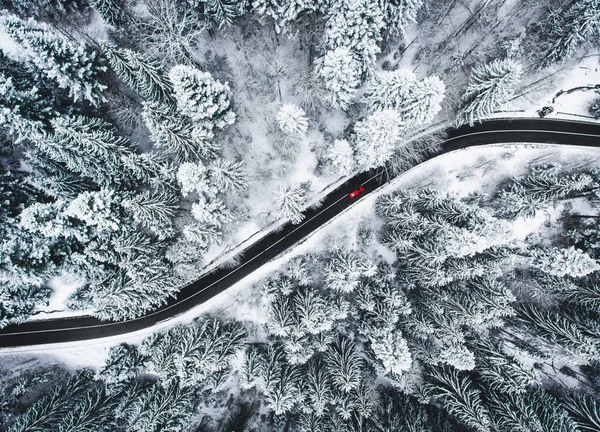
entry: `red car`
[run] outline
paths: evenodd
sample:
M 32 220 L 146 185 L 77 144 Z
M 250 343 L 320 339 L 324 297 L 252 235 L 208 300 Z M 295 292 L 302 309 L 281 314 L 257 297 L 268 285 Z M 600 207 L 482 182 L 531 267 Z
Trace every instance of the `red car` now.
M 363 186 L 359 186 L 359 187 L 360 188 L 356 189 L 348 195 L 351 199 L 355 197 L 365 190 Z

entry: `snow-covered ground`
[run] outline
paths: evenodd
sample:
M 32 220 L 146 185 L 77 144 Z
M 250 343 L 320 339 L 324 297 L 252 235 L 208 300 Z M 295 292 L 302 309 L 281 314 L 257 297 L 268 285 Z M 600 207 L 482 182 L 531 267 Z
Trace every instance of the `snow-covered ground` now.
M 258 282 L 269 274 L 283 267 L 291 258 L 310 252 L 323 252 L 332 241 L 352 247 L 356 239 L 357 228 L 361 222 L 369 226 L 378 227 L 380 223 L 373 211 L 375 200 L 383 194 L 388 194 L 398 189 L 435 187 L 463 197 L 476 191 L 490 194 L 505 177 L 523 175 L 530 164 L 559 163 L 567 169 L 582 167 L 600 168 L 600 150 L 570 146 L 542 145 L 504 144 L 458 150 L 430 160 L 413 168 L 358 202 L 282 255 L 257 270 L 219 295 L 179 316 L 138 332 L 107 338 L 37 347 L 24 347 L 1 350 L 0 361 L 10 361 L 15 358 L 41 357 L 48 363 L 63 362 L 74 368 L 83 366 L 97 368 L 102 364 L 109 347 L 119 343 L 139 343 L 144 337 L 177 324 L 189 322 L 199 315 L 207 313 L 224 318 L 228 317 L 259 324 L 265 322 L 266 314 L 258 297 Z M 557 215 L 557 211 L 542 212 L 532 219 L 515 221 L 513 225 L 515 240 L 521 240 Z M 394 260 L 394 255 L 376 242 L 372 252 L 389 261 Z

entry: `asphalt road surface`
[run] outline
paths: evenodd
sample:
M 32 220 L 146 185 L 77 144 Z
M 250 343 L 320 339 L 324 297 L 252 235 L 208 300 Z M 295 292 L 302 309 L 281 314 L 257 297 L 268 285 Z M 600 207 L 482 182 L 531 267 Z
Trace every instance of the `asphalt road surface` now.
M 247 248 L 242 253 L 241 263 L 235 268 L 220 267 L 184 288 L 160 308 L 139 318 L 117 322 L 102 321 L 89 316 L 28 322 L 8 326 L 0 331 L 0 347 L 25 346 L 93 339 L 128 333 L 149 327 L 182 313 L 222 292 L 261 266 L 279 255 L 350 206 L 355 204 L 379 187 L 385 181 L 374 172 L 365 172 L 357 175 L 328 194 L 318 208 L 306 210 L 303 222 L 298 225 L 286 224 L 282 230 L 269 234 Z M 544 143 L 600 147 L 600 124 L 595 124 L 572 121 L 548 119 L 499 119 L 486 121 L 473 127 L 465 126 L 447 131 L 447 138 L 442 144 L 442 150 L 430 156 L 432 158 L 454 150 L 480 145 L 503 143 Z M 352 200 L 347 195 L 361 184 L 366 190 Z

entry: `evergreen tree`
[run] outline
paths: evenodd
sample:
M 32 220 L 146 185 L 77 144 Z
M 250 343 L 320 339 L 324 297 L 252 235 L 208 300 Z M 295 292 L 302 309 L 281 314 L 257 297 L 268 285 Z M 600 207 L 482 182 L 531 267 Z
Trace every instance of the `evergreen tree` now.
M 288 25 L 296 20 L 301 14 L 313 12 L 317 10 L 323 10 L 329 4 L 327 0 L 251 0 L 252 9 L 260 15 L 268 17 L 274 21 L 275 29 L 278 34 L 286 30 Z
M 220 28 L 231 25 L 233 23 L 233 19 L 244 14 L 248 1 L 249 0 L 200 0 L 204 5 L 206 11 L 216 22 Z
M 355 127 L 355 137 L 354 141 L 355 153 L 358 167 L 364 171 L 384 165 L 387 160 L 391 157 L 398 144 L 401 140 L 401 131 L 405 128 L 397 111 L 391 110 L 381 110 L 375 112 L 359 123 Z
M 339 47 L 326 52 L 324 57 L 320 61 L 318 69 L 318 75 L 323 84 L 324 89 L 327 91 L 327 101 L 330 106 L 335 109 L 346 109 L 350 105 L 360 83 L 359 79 L 361 68 L 360 64 L 354 59 L 349 48 L 345 47 Z
M 248 181 L 248 176 L 243 167 L 242 162 L 225 159 L 221 158 L 210 164 L 208 168 L 208 175 L 212 184 L 219 190 L 223 192 L 241 192 L 247 187 Z
M 46 397 L 39 400 L 35 403 L 12 424 L 8 431 L 9 432 L 43 431 L 50 430 L 58 430 L 58 426 L 65 416 L 69 415 L 76 406 L 77 399 L 82 396 L 90 379 L 89 374 L 85 372 L 72 376 L 65 384 L 55 387 Z
M 371 348 L 376 357 L 381 363 L 386 374 L 395 375 L 399 375 L 409 370 L 412 366 L 412 358 L 407 344 L 400 331 L 394 330 L 381 335 L 371 337 Z
M 576 426 L 583 431 L 592 431 L 600 429 L 600 406 L 596 399 L 585 394 L 579 394 L 575 394 L 567 397 L 562 401 L 562 405 L 575 417 Z
M 435 76 L 428 77 L 422 80 L 418 80 L 415 74 L 405 69 L 399 69 L 394 71 L 379 73 L 372 82 L 367 96 L 367 100 L 372 110 L 391 109 L 398 111 L 403 122 L 409 127 L 420 127 L 430 123 L 441 109 L 440 104 L 444 98 L 446 88 L 441 80 Z
M 200 223 L 214 226 L 218 228 L 222 228 L 224 224 L 233 221 L 235 218 L 233 214 L 227 208 L 221 199 L 215 197 L 208 199 L 201 197 L 200 201 L 192 205 L 191 214 Z
M 570 57 L 572 57 L 578 47 L 584 42 L 593 36 L 597 32 L 600 25 L 600 9 L 597 0 L 581 0 L 583 1 L 572 2 L 563 8 L 549 11 L 548 15 L 541 25 L 544 32 L 544 38 L 549 39 L 549 46 L 545 52 L 543 58 L 546 65 L 557 62 L 561 62 Z
M 181 193 L 184 197 L 191 193 L 195 192 L 199 194 L 203 194 L 211 197 L 216 195 L 216 191 L 213 185 L 211 185 L 208 179 L 207 170 L 201 162 L 193 163 L 186 162 L 180 165 L 177 171 L 177 180 L 181 187 Z
M 324 268 L 325 284 L 327 288 L 340 292 L 348 293 L 354 291 L 359 284 L 361 276 L 371 276 L 375 273 L 376 268 L 370 260 L 365 256 L 361 254 L 340 249 L 332 252 L 330 257 L 327 261 Z
M 422 0 L 382 0 L 382 9 L 384 13 L 387 33 L 393 36 L 398 35 L 405 39 L 408 26 L 412 23 L 416 23 L 416 19 L 419 11 L 423 5 L 424 1 Z
M 202 125 L 194 127 L 191 123 L 184 118 L 182 118 L 168 106 L 154 103 L 145 103 L 142 116 L 147 127 L 150 132 L 150 137 L 158 149 L 163 150 L 177 162 L 188 162 L 202 158 L 211 158 L 215 156 L 217 148 L 213 141 L 213 134 L 211 130 Z
M 372 67 L 380 50 L 377 44 L 382 40 L 381 32 L 385 25 L 383 12 L 379 3 L 366 0 L 339 0 L 329 12 L 324 39 L 324 44 L 329 51 L 340 47 L 349 49 L 360 65 L 360 71 L 361 75 Z
M 115 28 L 122 28 L 132 20 L 126 8 L 124 0 L 93 0 L 93 6 L 100 15 L 106 22 L 106 23 Z
M 26 60 L 32 64 L 44 75 L 57 83 L 59 87 L 68 90 L 71 98 L 76 102 L 85 100 L 98 107 L 102 98 L 101 94 L 105 87 L 98 81 L 98 73 L 105 69 L 97 64 L 94 53 L 88 53 L 84 46 L 75 44 L 57 34 L 48 26 L 44 24 L 37 24 L 33 20 L 25 21 L 13 15 L 5 14 L 0 17 L 0 28 L 12 39 L 21 46 Z
M 293 104 L 283 104 L 277 114 L 276 119 L 280 128 L 286 135 L 293 136 L 301 136 L 305 135 L 308 129 L 308 121 L 305 111 Z
M 223 84 L 213 78 L 209 73 L 200 71 L 192 67 L 183 65 L 177 65 L 170 70 L 169 74 L 178 108 L 180 112 L 195 121 L 208 121 L 218 128 L 223 128 L 235 122 L 235 114 L 231 107 L 231 93 L 228 83 Z
M 278 216 L 285 219 L 289 219 L 292 224 L 298 224 L 303 220 L 304 216 L 302 213 L 305 207 L 306 203 L 305 191 L 301 187 L 292 185 L 282 185 L 274 192 L 274 206 Z
M 293 304 L 289 296 L 283 295 L 277 295 L 270 304 L 269 308 L 269 312 L 267 325 L 271 333 L 277 336 L 285 337 L 291 335 L 294 326 L 296 322 L 296 318 L 294 315 Z
M 31 136 L 39 135 L 45 127 L 46 122 L 54 114 L 54 110 L 49 106 L 48 101 L 44 100 L 35 86 L 32 88 L 22 88 L 18 87 L 13 78 L 0 72 L 0 93 L 2 96 L 0 100 L 0 125 L 6 133 L 10 136 L 18 143 L 26 139 Z
M 80 174 L 90 179 L 100 186 L 119 185 L 127 182 L 130 178 L 130 173 L 123 167 L 123 159 L 133 153 L 129 143 L 125 138 L 118 136 L 109 124 L 100 119 L 89 118 L 81 116 L 73 117 L 59 117 L 52 120 L 53 134 L 48 136 L 35 137 L 35 143 L 38 149 L 50 159 L 65 166 L 69 170 Z
M 488 432 L 492 430 L 491 422 L 488 410 L 484 405 L 481 396 L 481 392 L 474 388 L 473 382 L 466 376 L 461 377 L 455 369 L 441 369 L 430 371 L 431 377 L 436 381 L 428 387 L 431 394 L 435 397 L 440 399 L 445 409 L 451 414 L 455 416 L 463 423 L 469 427 L 481 432 Z
M 212 244 L 220 244 L 222 240 L 222 231 L 217 227 L 213 225 L 194 222 L 184 226 L 182 232 L 185 239 L 189 242 L 194 244 L 194 247 L 207 248 Z
M 333 382 L 334 386 L 341 391 L 347 393 L 357 388 L 360 384 L 362 361 L 358 354 L 355 344 L 349 339 L 340 337 L 328 348 L 325 358 L 328 370 Z
M 464 102 L 464 106 L 458 117 L 458 123 L 467 123 L 472 126 L 476 120 L 477 121 L 488 116 L 498 109 L 511 98 L 519 82 L 522 72 L 522 65 L 513 60 L 509 59 L 501 60 L 497 59 L 489 63 L 476 66 L 472 71 L 471 80 L 463 97 Z
M 156 62 L 142 54 L 126 48 L 119 48 L 106 44 L 102 44 L 102 48 L 112 68 L 120 79 L 128 86 L 143 97 L 147 99 L 158 103 L 171 104 L 173 101 L 171 93 L 172 89 L 170 81 L 161 68 Z
M 348 141 L 343 139 L 336 139 L 332 144 L 327 147 L 326 157 L 337 175 L 341 176 L 345 176 L 353 172 L 356 164 L 354 156 L 354 151 Z
M 182 388 L 175 383 L 174 384 L 162 385 L 157 383 L 152 386 L 143 393 L 132 405 L 126 412 L 125 418 L 128 424 L 128 430 L 135 432 L 160 431 L 165 431 L 176 432 L 181 431 L 182 423 L 188 419 L 193 415 L 196 403 L 193 394 L 190 390 Z
M 257 385 L 259 380 L 263 373 L 263 360 L 259 350 L 256 345 L 247 345 L 244 354 L 244 359 L 241 367 L 240 374 L 242 388 L 248 389 Z
M 330 377 L 327 373 L 325 366 L 320 361 L 314 361 L 309 366 L 308 372 L 304 377 L 305 382 L 302 388 L 305 392 L 310 405 L 317 417 L 323 416 L 328 405 L 332 400 L 332 393 Z
M 129 197 L 122 201 L 122 205 L 131 215 L 136 222 L 156 233 L 159 237 L 163 237 L 165 231 L 170 231 L 172 228 L 173 219 L 176 215 L 178 200 L 175 196 L 159 193 L 143 192 Z
M 531 265 L 537 269 L 551 275 L 561 277 L 565 276 L 578 277 L 582 277 L 596 271 L 600 270 L 600 264 L 582 251 L 572 246 L 567 249 L 536 249 L 531 252 Z
M 527 305 L 523 305 L 518 310 L 518 319 L 532 330 L 534 335 L 543 338 L 549 342 L 549 346 L 556 358 L 556 350 L 562 350 L 567 356 L 572 358 L 577 363 L 585 363 L 591 360 L 598 360 L 600 355 L 599 346 L 596 340 L 588 335 L 585 329 L 577 322 L 561 314 L 549 311 L 545 311 L 533 306 Z
M 299 369 L 285 364 L 278 372 L 277 377 L 271 386 L 267 387 L 265 394 L 265 400 L 267 407 L 274 411 L 275 415 L 282 415 L 290 411 L 297 402 L 299 395 L 300 373 Z
M 593 196 L 593 192 L 596 187 L 593 177 L 586 173 L 567 174 L 561 173 L 561 167 L 557 165 L 542 165 L 533 166 L 525 177 L 518 179 L 513 179 L 509 186 L 501 190 L 495 197 L 495 205 L 497 214 L 510 219 L 514 219 L 518 217 L 533 217 L 537 211 L 546 208 L 554 201 L 568 198 L 576 194 Z

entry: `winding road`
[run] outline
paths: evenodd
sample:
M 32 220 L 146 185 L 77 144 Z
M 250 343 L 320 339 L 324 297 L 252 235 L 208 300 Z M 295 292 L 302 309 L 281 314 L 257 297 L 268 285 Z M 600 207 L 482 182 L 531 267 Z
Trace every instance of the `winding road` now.
M 124 334 L 144 329 L 183 313 L 222 292 L 263 265 L 279 255 L 350 206 L 355 204 L 384 183 L 374 172 L 365 172 L 357 175 L 328 194 L 318 208 L 306 210 L 303 222 L 298 225 L 286 224 L 281 230 L 268 234 L 244 250 L 240 264 L 234 268 L 220 267 L 184 288 L 177 295 L 155 311 L 138 318 L 119 322 L 107 322 L 88 316 L 28 322 L 8 326 L 0 331 L 0 348 L 39 345 L 93 339 Z M 485 121 L 472 127 L 466 126 L 448 130 L 447 139 L 441 143 L 441 151 L 431 155 L 430 159 L 452 151 L 474 146 L 503 143 L 547 143 L 596 147 L 600 148 L 600 124 L 553 119 L 497 119 Z M 361 184 L 365 186 L 365 191 L 352 200 L 347 194 Z

